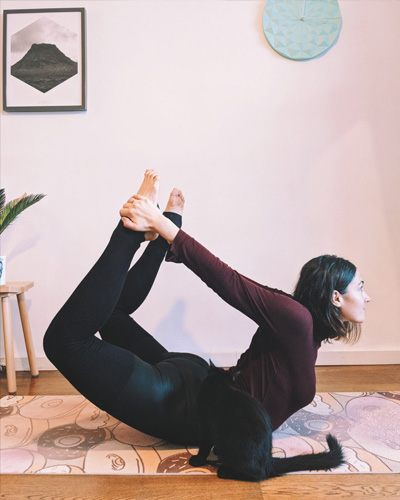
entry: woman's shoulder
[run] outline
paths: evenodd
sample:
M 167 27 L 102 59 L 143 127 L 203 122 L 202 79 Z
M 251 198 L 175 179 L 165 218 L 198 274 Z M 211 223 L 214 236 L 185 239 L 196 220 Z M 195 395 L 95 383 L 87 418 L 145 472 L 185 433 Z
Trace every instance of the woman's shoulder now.
M 277 303 L 276 312 L 279 317 L 285 324 L 290 323 L 292 327 L 303 328 L 308 331 L 313 325 L 313 321 L 311 313 L 305 306 L 300 303 L 290 294 L 281 290 L 266 287 L 274 297 Z

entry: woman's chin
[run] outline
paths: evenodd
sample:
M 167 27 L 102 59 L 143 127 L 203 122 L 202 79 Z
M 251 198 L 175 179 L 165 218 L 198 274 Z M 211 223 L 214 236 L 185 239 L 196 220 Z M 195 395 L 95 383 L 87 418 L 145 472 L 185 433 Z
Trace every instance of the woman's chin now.
M 351 323 L 360 324 L 365 322 L 365 314 L 362 316 L 354 317 L 350 317 L 352 318 L 342 316 L 342 321 L 345 322 Z

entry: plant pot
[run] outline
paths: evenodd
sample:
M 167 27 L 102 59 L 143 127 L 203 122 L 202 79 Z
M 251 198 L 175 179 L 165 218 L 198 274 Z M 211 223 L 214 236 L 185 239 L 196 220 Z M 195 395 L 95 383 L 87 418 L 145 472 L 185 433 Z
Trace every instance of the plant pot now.
M 0 286 L 5 285 L 6 283 L 6 256 L 0 256 Z

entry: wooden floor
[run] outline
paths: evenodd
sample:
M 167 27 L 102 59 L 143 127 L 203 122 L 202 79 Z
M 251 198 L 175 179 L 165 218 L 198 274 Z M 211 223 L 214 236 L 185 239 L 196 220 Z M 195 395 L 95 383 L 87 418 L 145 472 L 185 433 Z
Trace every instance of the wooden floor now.
M 109 476 L 3 475 L 0 479 L 0 499 L 59 500 L 111 500 L 122 499 L 145 500 L 177 499 L 232 500 L 264 500 L 309 499 L 316 500 L 330 498 L 370 498 L 375 499 L 400 498 L 400 475 L 392 474 L 348 474 L 342 475 L 325 474 L 321 475 L 293 475 L 274 479 L 258 483 L 247 483 L 221 480 L 213 476 Z M 317 392 L 356 392 L 361 391 L 400 390 L 400 365 L 384 365 L 386 366 L 330 367 L 317 367 Z M 18 394 L 27 395 L 76 394 L 75 390 L 57 371 L 41 372 L 39 378 L 33 380 L 28 372 L 19 372 L 17 376 Z M 6 395 L 6 383 L 4 374 L 0 374 L 0 397 Z

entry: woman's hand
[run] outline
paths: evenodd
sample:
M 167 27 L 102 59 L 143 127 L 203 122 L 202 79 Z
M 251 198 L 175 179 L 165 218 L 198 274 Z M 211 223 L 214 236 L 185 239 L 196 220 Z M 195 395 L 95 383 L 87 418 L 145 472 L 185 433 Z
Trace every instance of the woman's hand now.
M 125 203 L 120 211 L 120 216 L 125 227 L 137 231 L 145 232 L 150 231 L 155 231 L 155 226 L 157 223 L 157 218 L 161 215 L 159 210 L 155 204 L 150 201 L 147 197 L 136 194 L 133 196 Z
M 161 213 L 155 204 L 145 197 L 137 194 L 130 198 L 127 203 L 125 203 L 120 211 L 120 213 L 124 227 L 132 230 L 144 232 L 156 232 L 170 243 L 174 240 L 176 235 L 180 229 Z

